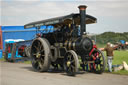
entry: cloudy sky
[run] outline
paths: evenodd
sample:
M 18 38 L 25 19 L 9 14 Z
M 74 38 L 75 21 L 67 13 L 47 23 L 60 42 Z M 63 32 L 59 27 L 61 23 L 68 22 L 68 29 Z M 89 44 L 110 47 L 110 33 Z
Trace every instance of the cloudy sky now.
M 0 25 L 5 26 L 12 25 L 10 26 L 22 25 L 35 21 L 51 18 L 66 15 L 72 13 L 78 13 L 79 11 L 77 7 L 80 5 L 86 5 L 88 6 L 87 10 L 87 14 L 94 16 L 97 18 L 97 23 L 95 24 L 87 25 L 87 31 L 91 33 L 102 33 L 106 31 L 123 32 L 128 32 L 128 0 L 0 0 L 0 8 L 1 14 L 0 21 Z

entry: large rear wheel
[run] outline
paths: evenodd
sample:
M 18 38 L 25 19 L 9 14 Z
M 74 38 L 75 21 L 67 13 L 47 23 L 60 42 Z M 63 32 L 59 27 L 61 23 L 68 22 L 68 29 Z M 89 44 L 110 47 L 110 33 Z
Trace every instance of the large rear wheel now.
M 48 42 L 46 42 L 46 40 L 42 38 L 38 38 L 34 40 L 31 47 L 31 51 L 32 65 L 35 70 L 40 72 L 45 71 L 47 71 L 49 69 L 51 61 L 50 58 L 50 48 Z

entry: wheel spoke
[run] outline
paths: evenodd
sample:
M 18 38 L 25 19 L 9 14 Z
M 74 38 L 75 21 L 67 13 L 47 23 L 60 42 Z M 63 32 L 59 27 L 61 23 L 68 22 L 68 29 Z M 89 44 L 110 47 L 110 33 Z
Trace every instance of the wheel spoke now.
M 40 69 L 42 66 L 41 61 L 38 62 Z
M 40 68 L 39 64 L 37 67 L 38 71 Z
M 44 53 L 44 49 L 40 51 L 40 53 Z
M 39 51 L 39 48 L 36 46 L 33 47 L 36 48 L 37 51 Z
M 69 55 L 69 59 L 71 62 L 72 58 L 72 55 Z
M 98 64 L 96 64 L 96 68 L 98 71 Z
M 38 62 L 37 59 L 34 59 L 31 61 L 35 64 Z
M 75 66 L 71 65 L 72 70 L 74 71 L 75 70 Z
M 103 64 L 100 64 L 101 67 L 103 67 Z
M 40 49 L 41 45 L 40 41 L 38 41 L 38 42 L 38 46 Z
M 71 72 L 71 66 L 69 66 L 69 72 Z
M 74 63 L 75 61 L 76 60 L 71 60 L 71 63 Z
M 67 61 L 71 60 L 70 59 L 70 56 L 67 56 Z
M 40 45 L 40 50 L 44 50 L 42 45 L 41 47 Z
M 37 55 L 33 53 L 32 55 L 36 56 Z
M 41 60 L 42 65 L 44 63 L 44 59 L 43 58 L 40 58 Z

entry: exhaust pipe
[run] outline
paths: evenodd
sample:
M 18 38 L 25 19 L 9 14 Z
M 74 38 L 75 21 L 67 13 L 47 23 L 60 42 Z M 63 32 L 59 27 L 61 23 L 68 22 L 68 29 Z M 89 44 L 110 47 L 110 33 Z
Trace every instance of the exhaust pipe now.
M 82 35 L 86 34 L 86 22 L 85 24 L 86 18 L 86 10 L 87 6 L 85 5 L 81 5 L 79 6 L 78 6 L 80 13 L 80 23 L 81 35 L 82 38 Z

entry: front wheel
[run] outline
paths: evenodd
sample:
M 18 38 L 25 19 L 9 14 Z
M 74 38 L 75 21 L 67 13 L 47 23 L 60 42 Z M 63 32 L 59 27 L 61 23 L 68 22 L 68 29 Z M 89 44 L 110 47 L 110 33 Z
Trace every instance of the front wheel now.
M 105 57 L 102 52 L 103 51 L 101 51 L 97 49 L 93 51 L 92 56 L 95 57 L 95 60 L 92 67 L 94 68 L 91 68 L 95 71 L 93 72 L 100 74 L 104 72 L 105 68 Z
M 65 69 L 67 73 L 67 75 L 71 76 L 75 76 L 76 72 L 78 72 L 79 64 L 78 57 L 76 53 L 72 50 L 71 50 L 67 52 L 64 59 L 64 63 Z

